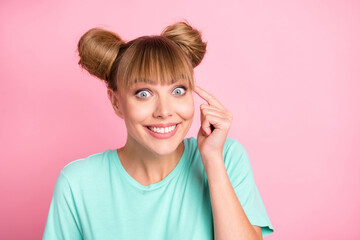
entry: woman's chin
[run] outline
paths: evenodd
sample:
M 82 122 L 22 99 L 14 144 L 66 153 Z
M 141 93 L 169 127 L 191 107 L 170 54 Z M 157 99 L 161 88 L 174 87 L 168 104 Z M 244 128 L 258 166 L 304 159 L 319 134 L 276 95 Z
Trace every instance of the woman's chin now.
M 181 149 L 178 148 L 181 147 L 182 142 L 180 142 L 180 143 L 174 146 L 170 146 L 166 144 L 167 145 L 159 145 L 155 148 L 151 149 L 151 150 L 154 154 L 162 157 L 174 154 L 176 152 Z

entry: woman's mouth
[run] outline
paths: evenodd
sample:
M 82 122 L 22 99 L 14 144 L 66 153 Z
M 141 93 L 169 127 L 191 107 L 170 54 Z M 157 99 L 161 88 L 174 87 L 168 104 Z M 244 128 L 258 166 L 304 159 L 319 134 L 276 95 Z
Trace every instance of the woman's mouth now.
M 158 133 L 162 134 L 171 132 L 176 128 L 177 124 L 175 124 L 175 125 L 163 128 L 156 127 L 152 127 L 148 126 L 147 128 L 152 131 Z
M 169 138 L 173 136 L 175 134 L 179 124 L 175 124 L 170 126 L 164 127 L 160 127 L 146 126 L 146 128 L 151 135 L 156 138 L 163 139 Z

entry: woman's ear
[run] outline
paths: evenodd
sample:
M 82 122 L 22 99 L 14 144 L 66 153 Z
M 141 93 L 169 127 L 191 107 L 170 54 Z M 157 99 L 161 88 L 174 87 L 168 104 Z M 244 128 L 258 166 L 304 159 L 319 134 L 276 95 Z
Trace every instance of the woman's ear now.
M 123 111 L 122 111 L 120 103 L 118 94 L 111 89 L 109 87 L 107 90 L 108 97 L 111 103 L 116 114 L 121 118 L 123 118 Z

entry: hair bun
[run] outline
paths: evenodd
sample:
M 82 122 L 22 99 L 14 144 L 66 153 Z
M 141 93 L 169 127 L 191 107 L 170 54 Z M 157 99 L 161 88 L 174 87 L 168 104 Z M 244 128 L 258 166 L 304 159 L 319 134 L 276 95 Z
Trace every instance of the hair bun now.
M 85 33 L 81 38 L 78 43 L 78 50 L 80 59 L 78 63 L 91 74 L 103 80 L 108 81 L 110 72 L 113 64 L 116 58 L 120 48 L 122 44 L 126 43 L 116 34 L 112 32 L 99 28 L 92 28 Z
M 197 30 L 192 27 L 186 22 L 177 22 L 174 24 L 170 25 L 163 30 L 161 36 L 165 37 L 171 40 L 177 44 L 185 53 L 191 61 L 194 68 L 199 65 L 203 58 L 206 52 L 207 43 L 202 41 L 201 32 Z

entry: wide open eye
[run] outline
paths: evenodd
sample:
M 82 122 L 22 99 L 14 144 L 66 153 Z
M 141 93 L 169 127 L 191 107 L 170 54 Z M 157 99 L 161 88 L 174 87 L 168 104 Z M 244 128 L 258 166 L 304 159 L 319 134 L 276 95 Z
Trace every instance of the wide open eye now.
M 143 89 L 139 89 L 141 90 L 136 91 L 135 95 L 139 98 L 147 98 L 151 96 L 151 92 L 150 94 L 149 90 Z
M 183 86 L 178 86 L 180 87 L 177 87 L 173 90 L 173 94 L 178 95 L 184 95 L 186 92 L 186 88 Z

